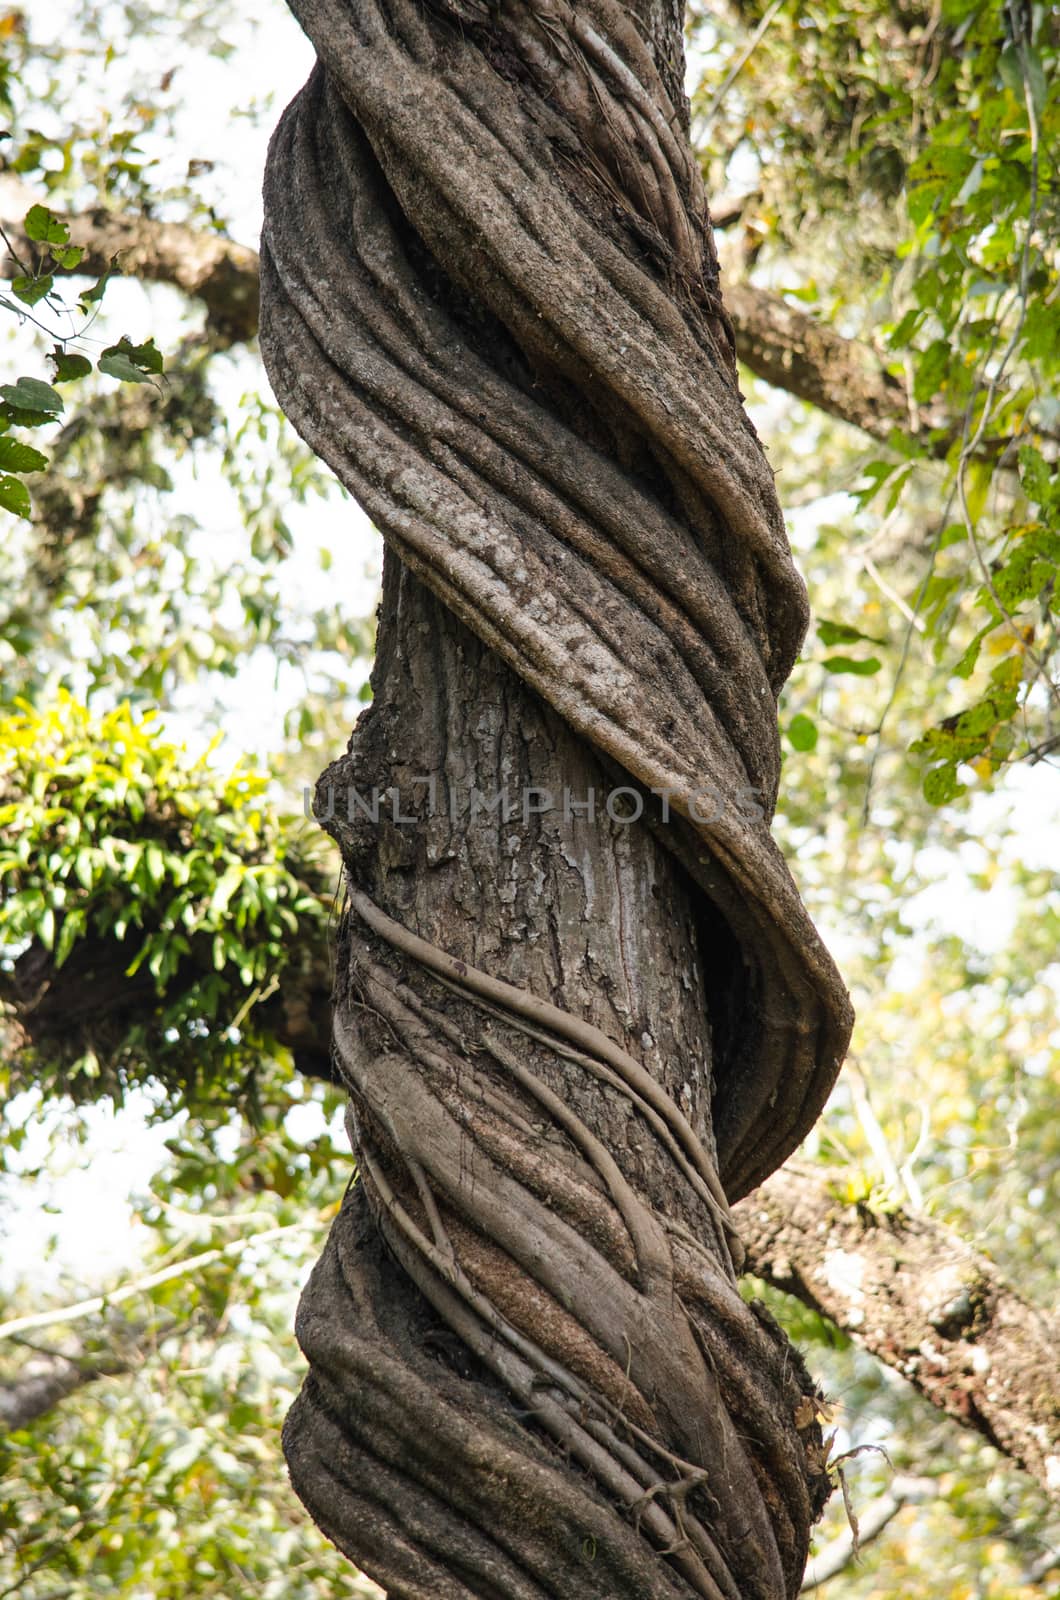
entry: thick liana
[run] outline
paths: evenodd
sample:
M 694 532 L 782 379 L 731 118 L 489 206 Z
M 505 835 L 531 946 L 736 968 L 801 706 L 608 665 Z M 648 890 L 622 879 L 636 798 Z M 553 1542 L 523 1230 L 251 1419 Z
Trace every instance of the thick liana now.
M 827 1482 L 813 1388 L 796 1352 L 735 1286 L 740 1253 L 727 1206 L 779 1165 L 815 1121 L 850 1033 L 848 998 L 769 833 L 779 773 L 776 698 L 800 645 L 807 611 L 765 455 L 742 407 L 701 180 L 686 139 L 679 8 L 662 2 L 467 4 L 296 0 L 319 64 L 277 129 L 269 159 L 262 258 L 262 350 L 283 409 L 380 527 L 388 546 L 373 703 L 317 790 L 317 814 L 342 846 L 350 891 L 338 945 L 334 1034 L 359 1172 L 300 1308 L 299 1336 L 312 1368 L 284 1435 L 294 1483 L 323 1529 L 393 1596 L 780 1597 L 796 1593 Z

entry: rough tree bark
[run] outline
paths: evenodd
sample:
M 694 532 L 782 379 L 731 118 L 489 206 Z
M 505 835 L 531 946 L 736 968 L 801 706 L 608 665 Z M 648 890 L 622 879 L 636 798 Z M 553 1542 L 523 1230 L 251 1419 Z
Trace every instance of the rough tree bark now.
M 318 813 L 342 846 L 350 892 L 340 943 L 334 1027 L 359 1171 L 303 1300 L 297 1329 L 312 1370 L 284 1433 L 293 1482 L 324 1530 L 393 1596 L 779 1597 L 796 1593 L 827 1482 L 811 1381 L 782 1334 L 736 1292 L 739 1247 L 727 1205 L 780 1164 L 820 1111 L 850 1030 L 848 1000 L 767 831 L 779 769 L 775 696 L 797 652 L 807 615 L 766 461 L 742 410 L 704 199 L 683 118 L 680 8 L 666 0 L 476 4 L 297 0 L 320 62 L 275 135 L 267 171 L 261 345 L 280 403 L 382 528 L 388 545 L 373 704 L 318 790 Z
M 1060 1407 L 1057 1403 L 1054 1353 L 1060 1346 L 1060 1319 L 1027 1301 L 993 1262 L 928 1214 L 882 1213 L 838 1198 L 839 1188 L 825 1170 L 787 1165 L 737 1205 L 733 1213 L 746 1255 L 744 1271 L 803 1301 L 886 1365 L 909 1379 L 927 1401 L 963 1426 L 975 1430 L 1052 1494 L 1060 1497 Z M 88 1350 L 36 1354 L 11 1375 L 0 1376 L 0 1427 L 24 1426 L 44 1416 L 78 1388 L 125 1371 L 131 1362 L 121 1357 L 110 1365 Z M 286 982 L 272 1021 L 276 1038 L 291 1050 L 299 1070 L 331 1080 L 326 962 L 322 951 L 322 968 Z M 98 1020 L 82 1014 L 59 1047 L 106 1049 Z M 128 959 L 118 944 L 106 972 L 93 974 L 105 1002 Z M 26 1015 L 32 1048 L 53 1048 L 54 1034 L 33 1031 L 41 1007 Z M 159 1335 L 152 1327 L 148 1341 L 153 1348 Z
M 931 449 L 942 457 L 960 434 L 960 422 L 936 407 L 916 406 L 905 385 L 887 371 L 872 345 L 843 335 L 776 294 L 753 283 L 729 281 L 726 290 L 726 310 L 734 328 L 738 357 L 754 375 L 886 443 L 897 431 L 920 435 L 935 431 Z M 259 265 L 257 253 L 242 244 L 191 226 L 161 222 L 151 217 L 98 210 L 86 213 L 60 212 L 74 242 L 87 251 L 79 270 L 98 277 L 109 268 L 149 282 L 169 283 L 202 301 L 207 313 L 206 336 L 213 350 L 255 338 L 259 319 Z M 0 252 L 0 277 L 15 277 L 38 249 L 25 233 L 22 219 L 40 197 L 21 183 L 0 177 L 0 223 L 15 253 Z M 153 393 L 135 398 L 150 404 Z
M 1056 1379 L 1060 1320 L 1023 1299 L 992 1263 L 938 1221 L 899 1210 L 887 1214 L 839 1202 L 829 1195 L 825 1174 L 787 1169 L 773 1177 L 738 1208 L 737 1219 L 755 1272 L 827 1317 L 909 1381 L 939 1409 L 976 1430 L 1035 1477 L 1053 1495 L 1060 1493 L 1060 1401 Z

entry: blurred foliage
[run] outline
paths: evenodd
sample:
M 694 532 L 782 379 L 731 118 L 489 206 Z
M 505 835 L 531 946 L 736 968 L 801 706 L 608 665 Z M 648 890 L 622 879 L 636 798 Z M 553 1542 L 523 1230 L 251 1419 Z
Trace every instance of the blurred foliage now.
M 1056 1508 L 1019 1473 L 1005 1466 L 983 1440 L 945 1418 L 909 1390 L 904 1381 L 851 1345 L 837 1351 L 825 1343 L 813 1346 L 812 1359 L 833 1398 L 837 1451 L 873 1445 L 843 1467 L 856 1515 L 867 1515 L 876 1500 L 888 1494 L 898 1475 L 913 1477 L 919 1489 L 917 1500 L 905 1504 L 888 1527 L 833 1579 L 815 1591 L 825 1600 L 906 1600 L 1040 1600 L 1055 1593 L 1060 1571 Z M 833 1496 L 812 1543 L 814 1554 L 850 1532 L 841 1494 Z
M 0 703 L 42 699 L 62 685 L 87 699 L 114 691 L 135 702 L 219 719 L 229 702 L 228 683 L 252 670 L 283 692 L 288 756 L 296 761 L 302 742 L 324 752 L 352 721 L 372 650 L 372 624 L 324 584 L 325 599 L 309 607 L 286 592 L 296 549 L 303 570 L 313 522 L 342 508 L 345 494 L 289 427 L 268 393 L 255 350 L 231 349 L 174 290 L 124 281 L 120 258 L 98 283 L 81 276 L 58 211 L 99 208 L 228 231 L 215 202 L 225 161 L 187 154 L 189 131 L 200 123 L 180 85 L 193 72 L 200 80 L 253 40 L 259 21 L 240 8 L 67 0 L 53 15 L 0 14 L 0 107 L 10 121 L 0 148 L 0 169 L 46 199 L 27 208 L 34 252 L 0 300 L 16 351 L 11 382 L 0 385 L 0 506 L 16 515 L 0 548 Z M 228 123 L 258 126 L 271 110 L 269 96 L 230 111 Z M 325 571 L 333 555 L 320 546 L 314 556 Z M 296 774 L 306 782 L 315 768 L 311 758 Z
M 0 472 L 30 487 L 30 515 L 13 487 L 0 550 L 0 814 L 3 818 L 0 987 L 30 961 L 56 985 L 103 952 L 116 998 L 88 1053 L 79 1034 L 4 1053 L 3 1186 L 16 1235 L 31 1195 L 61 1193 L 63 1167 L 91 1160 L 108 1095 L 132 1122 L 177 1116 L 149 1194 L 133 1197 L 128 1274 L 174 1274 L 121 1302 L 139 1337 L 134 1366 L 79 1390 L 48 1416 L 4 1440 L 0 1497 L 0 1596 L 298 1596 L 365 1593 L 285 1487 L 278 1424 L 302 1371 L 290 1333 L 297 1291 L 349 1174 L 332 1091 L 298 1078 L 266 1025 L 267 991 L 325 943 L 332 869 L 278 790 L 310 781 L 353 723 L 373 641 L 316 525 L 354 516 L 265 395 L 254 352 L 216 350 L 193 306 L 114 278 L 81 314 L 66 239 L 44 237 L 14 307 L 13 377 L 48 384 L 64 405 L 29 413 L 0 388 Z M 723 238 L 727 272 L 742 272 L 876 350 L 926 424 L 880 443 L 746 383 L 778 476 L 817 619 L 780 707 L 785 763 L 778 831 L 811 909 L 839 957 L 860 1013 L 853 1064 L 802 1155 L 848 1171 L 849 1197 L 928 1210 L 991 1253 L 1029 1296 L 1050 1304 L 1060 1257 L 1057 1228 L 1060 917 L 1054 868 L 1035 836 L 1057 818 L 1055 574 L 1058 552 L 1057 7 L 732 0 L 687 13 L 698 79 L 692 119 L 711 193 L 748 196 Z M 232 128 L 269 124 L 269 93 L 238 107 L 213 148 L 187 119 L 188 85 L 223 63 L 236 99 L 256 26 L 295 46 L 280 5 L 68 0 L 62 27 L 18 10 L 0 16 L 3 161 L 56 211 L 98 204 L 227 231 L 247 178 L 225 166 Z M 1060 1582 L 1057 1514 L 978 1437 L 939 1417 L 893 1375 L 791 1300 L 758 1287 L 834 1397 L 838 1450 L 886 1446 L 847 1464 L 856 1509 L 886 1491 L 894 1469 L 936 1484 L 821 1592 L 851 1600 L 1032 1600 Z M 99 1290 L 90 1261 L 56 1280 L 63 1230 L 52 1262 L 0 1281 L 6 1320 Z M 0 1343 L 2 1384 L 41 1348 L 92 1354 L 112 1337 L 104 1310 Z M 219 727 L 249 749 L 274 699 L 279 708 L 260 771 L 197 752 Z M 164 368 L 137 384 L 119 361 L 126 328 L 125 346 L 165 352 Z M 130 1025 L 120 1000 L 135 985 L 149 1008 Z M 817 1544 L 843 1530 L 836 1496 Z M 77 369 L 55 370 L 56 344 Z
M 1060 671 L 1057 628 L 1060 504 L 1055 472 L 1060 431 L 1060 189 L 1060 13 L 1055 6 L 960 0 L 885 8 L 869 0 L 850 6 L 819 0 L 815 4 L 690 8 L 690 37 L 708 65 L 693 101 L 693 131 L 703 149 L 710 193 L 751 190 L 730 242 L 731 258 L 806 309 L 872 345 L 928 425 L 894 432 L 886 448 L 852 452 L 845 480 L 830 479 L 870 512 L 871 536 L 860 541 L 860 578 L 890 600 L 889 650 L 819 659 L 814 676 L 822 708 L 836 699 L 826 674 L 879 675 L 862 731 L 882 755 L 895 696 L 917 657 L 937 668 L 939 691 L 923 701 L 922 725 L 906 745 L 921 760 L 923 795 L 934 806 L 959 798 L 970 781 L 986 787 L 1013 760 L 1037 759 L 1059 747 Z M 856 590 L 834 616 L 858 638 L 859 596 Z M 804 708 L 788 738 L 805 749 L 817 720 Z M 746 60 L 746 32 L 763 29 Z
M 848 1171 L 852 1195 L 930 1212 L 994 1257 L 1029 1296 L 1051 1306 L 1060 1259 L 1057 1084 L 1060 1067 L 1060 902 L 1049 834 L 1060 822 L 1057 758 L 1058 391 L 1060 295 L 1057 282 L 1060 10 L 1054 6 L 734 3 L 688 9 L 698 79 L 692 121 L 711 196 L 745 197 L 721 238 L 723 264 L 871 347 L 927 425 L 878 442 L 744 379 L 785 502 L 816 619 L 780 707 L 785 760 L 777 831 L 813 913 L 838 955 L 858 1012 L 852 1063 L 803 1153 Z M 940 1419 L 899 1380 L 779 1295 L 764 1295 L 837 1401 L 838 1450 L 882 1443 L 898 1471 L 938 1480 L 938 1497 L 905 1506 L 884 1533 L 820 1592 L 855 1600 L 1042 1596 L 1060 1585 L 1060 1525 L 1054 1510 L 982 1442 Z M 887 1460 L 866 1455 L 848 1469 L 855 1509 L 866 1509 L 893 1477 Z M 816 1545 L 842 1534 L 846 1514 L 836 1496 Z
M 287 1481 L 279 1444 L 281 1420 L 300 1383 L 301 1363 L 291 1332 L 298 1290 L 309 1259 L 318 1251 L 349 1172 L 345 1140 L 335 1141 L 339 1096 L 272 1066 L 263 1070 L 256 1121 L 217 1110 L 213 1119 L 188 1121 L 168 1139 L 169 1163 L 137 1205 L 134 1222 L 142 1236 L 139 1281 L 149 1285 L 123 1303 L 130 1370 L 86 1388 L 43 1421 L 0 1438 L 0 1585 L 27 1600 L 60 1593 L 71 1600 L 222 1597 L 253 1591 L 269 1600 L 314 1600 L 322 1592 L 349 1598 L 377 1593 L 354 1574 L 304 1515 Z M 62 1329 L 25 1330 L 1 1346 L 0 1381 L 11 1381 L 25 1351 L 89 1352 L 114 1345 L 113 1311 L 75 1314 Z

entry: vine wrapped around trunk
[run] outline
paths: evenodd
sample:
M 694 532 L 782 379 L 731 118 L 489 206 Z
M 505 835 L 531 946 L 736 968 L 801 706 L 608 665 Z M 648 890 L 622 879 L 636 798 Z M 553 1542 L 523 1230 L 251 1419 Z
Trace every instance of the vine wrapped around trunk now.
M 318 815 L 342 846 L 350 890 L 338 948 L 335 1038 L 359 1172 L 302 1302 L 298 1332 L 312 1369 L 284 1434 L 294 1484 L 325 1531 L 393 1596 L 779 1597 L 796 1592 L 826 1483 L 811 1380 L 779 1331 L 736 1292 L 740 1252 L 727 1205 L 777 1167 L 813 1123 L 837 1072 L 850 1026 L 847 997 L 769 834 L 779 763 L 775 699 L 801 643 L 806 609 L 766 461 L 741 404 L 705 203 L 685 127 L 679 8 L 663 0 L 610 4 L 294 0 L 320 60 L 275 134 L 266 178 L 261 344 L 280 403 L 382 529 L 388 545 L 373 704 L 318 789 Z

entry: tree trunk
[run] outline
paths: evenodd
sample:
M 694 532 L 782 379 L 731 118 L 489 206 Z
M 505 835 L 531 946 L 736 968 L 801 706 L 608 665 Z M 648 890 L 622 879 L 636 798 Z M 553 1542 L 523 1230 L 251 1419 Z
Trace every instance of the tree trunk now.
M 904 383 L 887 371 L 872 344 L 845 335 L 761 285 L 729 281 L 725 293 L 726 311 L 733 328 L 739 360 L 757 377 L 881 441 L 889 443 L 896 431 L 921 436 L 931 432 L 930 452 L 942 459 L 961 432 L 962 419 L 947 412 L 938 400 L 918 406 Z M 86 254 L 77 269 L 79 274 L 100 276 L 109 269 L 148 282 L 168 283 L 201 301 L 207 313 L 205 332 L 196 339 L 202 349 L 218 351 L 256 337 L 259 319 L 259 259 L 253 250 L 214 232 L 189 225 L 163 222 L 149 216 L 108 211 L 54 212 Z M 32 205 L 48 199 L 7 174 L 0 176 L 0 223 L 9 249 L 0 251 L 0 279 L 20 275 L 24 258 L 33 254 L 34 243 L 25 232 L 24 217 Z M 161 414 L 173 396 L 148 393 L 122 396 L 125 406 L 111 408 L 125 419 L 133 436 Z M 975 453 L 996 460 L 1001 441 L 985 440 Z M 181 374 L 166 366 L 171 386 Z M 719 227 L 733 221 L 732 212 L 718 219 Z
M 811 1381 L 781 1333 L 735 1289 L 741 1253 L 727 1205 L 775 1168 L 812 1123 L 834 1078 L 850 1027 L 846 996 L 768 834 L 778 768 L 775 696 L 799 647 L 806 613 L 768 469 L 740 403 L 705 204 L 685 131 L 679 7 L 537 0 L 509 5 L 297 0 L 320 63 L 279 127 L 270 155 L 262 261 L 262 348 L 281 404 L 379 524 L 388 543 L 372 706 L 318 789 L 317 813 L 342 846 L 350 891 L 338 951 L 334 1028 L 359 1172 L 302 1302 L 298 1333 L 312 1370 L 284 1433 L 293 1482 L 323 1529 L 393 1596 L 777 1597 L 796 1593 L 827 1482 Z

